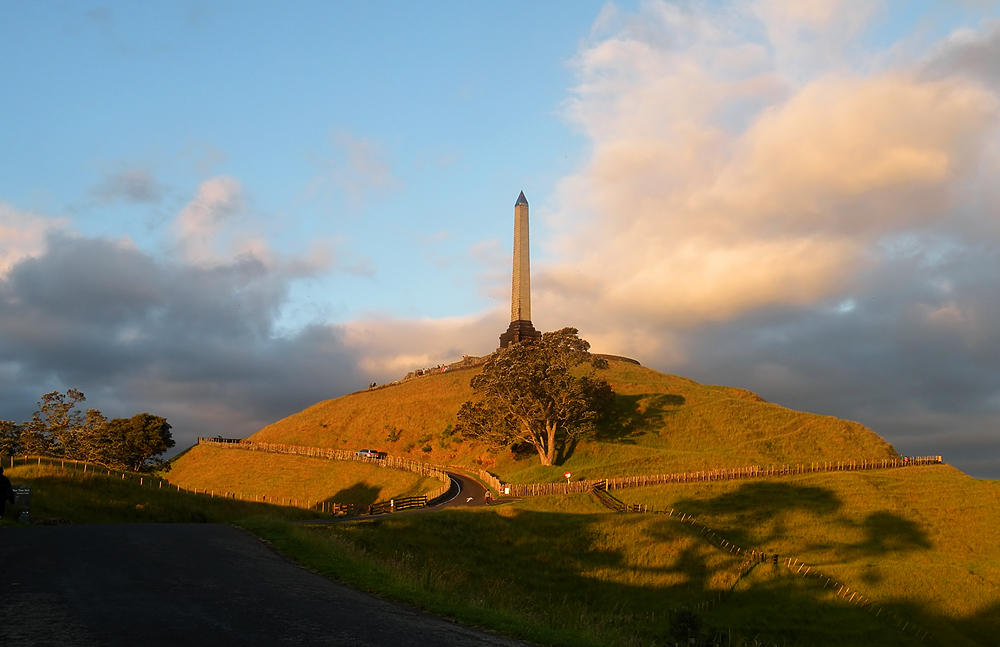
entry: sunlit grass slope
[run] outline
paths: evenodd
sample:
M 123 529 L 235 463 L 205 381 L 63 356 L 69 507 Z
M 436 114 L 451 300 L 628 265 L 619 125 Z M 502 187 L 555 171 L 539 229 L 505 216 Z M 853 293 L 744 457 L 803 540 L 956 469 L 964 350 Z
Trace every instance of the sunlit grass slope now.
M 372 447 L 397 455 L 478 469 L 482 465 L 509 482 L 542 482 L 559 480 L 567 469 L 575 478 L 612 476 L 859 459 L 877 460 L 894 456 L 893 448 L 870 430 L 857 423 L 791 410 L 766 402 L 748 391 L 732 387 L 702 385 L 693 381 L 624 362 L 613 362 L 604 375 L 618 394 L 613 415 L 602 424 L 596 438 L 560 449 L 557 467 L 541 468 L 534 451 L 490 453 L 480 445 L 464 441 L 453 433 L 458 407 L 473 396 L 469 383 L 476 370 L 435 374 L 379 389 L 366 391 L 319 403 L 267 427 L 250 438 L 259 441 L 346 449 Z
M 302 528 L 286 531 L 278 545 L 288 550 L 329 556 L 316 562 L 320 569 L 363 587 L 384 591 L 436 611 L 495 626 L 519 627 L 520 635 L 554 644 L 648 645 L 664 643 L 670 610 L 710 600 L 729 587 L 739 558 L 710 544 L 694 527 L 662 514 L 610 514 L 589 494 L 534 498 L 490 508 L 385 519 L 382 523 Z M 877 601 L 877 605 L 929 631 L 925 645 L 997 645 L 1000 617 L 1000 483 L 974 480 L 945 465 L 868 473 L 837 473 L 782 479 L 662 487 L 616 492 L 624 499 L 687 512 L 737 545 L 798 558 Z M 758 635 L 764 645 L 917 645 L 913 631 L 904 634 L 895 623 L 839 598 L 815 578 L 804 578 L 781 566 L 757 565 L 723 602 L 702 614 L 707 625 L 728 629 L 749 640 Z M 351 572 L 350 558 L 370 565 Z
M 815 474 L 771 482 L 734 482 L 649 488 L 617 493 L 626 501 L 647 503 L 657 509 L 674 508 L 694 516 L 740 547 L 790 555 L 876 599 L 895 606 L 898 613 L 929 629 L 931 625 L 945 644 L 995 644 L 1000 633 L 1000 482 L 973 479 L 946 465 L 858 473 Z
M 314 514 L 302 509 L 191 494 L 158 487 L 159 479 L 146 475 L 143 486 L 138 483 L 138 479 L 123 480 L 100 473 L 78 471 L 45 465 L 29 465 L 5 468 L 5 475 L 16 485 L 31 484 L 31 516 L 33 520 L 60 519 L 78 523 L 135 523 L 139 522 L 174 523 L 210 522 L 225 523 L 253 517 L 260 517 L 275 520 L 292 520 L 314 518 Z
M 348 461 L 334 461 L 298 456 L 254 452 L 198 445 L 173 462 L 171 471 L 166 474 L 167 479 L 183 488 L 236 493 L 251 496 L 265 495 L 269 498 L 292 499 L 311 502 L 322 501 L 366 505 L 395 498 L 427 494 L 440 488 L 441 481 L 409 472 L 384 468 L 374 464 Z

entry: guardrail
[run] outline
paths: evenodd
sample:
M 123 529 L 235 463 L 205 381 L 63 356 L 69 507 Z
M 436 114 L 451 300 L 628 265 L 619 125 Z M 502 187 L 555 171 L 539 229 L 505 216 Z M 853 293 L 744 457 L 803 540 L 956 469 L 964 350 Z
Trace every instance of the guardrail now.
M 420 496 L 409 497 L 394 499 L 384 502 L 373 504 L 369 509 L 368 514 L 372 515 L 376 515 L 397 512 L 414 508 L 426 507 L 428 499 L 424 494 Z

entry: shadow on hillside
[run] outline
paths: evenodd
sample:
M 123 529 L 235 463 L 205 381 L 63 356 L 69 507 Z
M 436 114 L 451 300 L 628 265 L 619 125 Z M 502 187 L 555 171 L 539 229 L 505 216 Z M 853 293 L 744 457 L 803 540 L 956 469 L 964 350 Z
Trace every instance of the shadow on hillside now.
M 681 499 L 674 504 L 677 510 L 699 517 L 707 514 L 724 519 L 726 538 L 739 546 L 749 549 L 764 547 L 788 537 L 788 521 L 791 515 L 803 512 L 817 516 L 826 516 L 837 512 L 843 505 L 839 497 L 832 491 L 826 488 L 775 482 L 756 482 L 746 484 L 737 489 L 709 499 Z M 747 529 L 757 529 L 756 533 Z
M 580 440 L 579 436 L 567 439 L 564 435 L 563 437 L 557 438 L 556 444 L 556 449 L 554 459 L 554 464 L 558 466 L 563 464 L 572 456 L 576 449 Z
M 329 503 L 352 503 L 358 505 L 370 505 L 376 502 L 381 488 L 371 485 L 366 482 L 361 482 L 339 491 L 325 500 Z
M 644 394 L 640 395 L 616 395 L 613 403 L 599 425 L 595 437 L 598 441 L 628 444 L 634 444 L 636 438 L 651 432 L 656 432 L 666 425 L 665 419 L 686 402 L 683 396 L 672 394 Z
M 880 555 L 890 552 L 903 552 L 933 548 L 932 544 L 926 533 L 918 527 L 915 522 L 888 512 L 881 511 L 870 514 L 861 525 L 866 534 L 866 540 L 852 547 L 857 551 L 869 555 Z
M 593 621 L 612 625 L 641 638 L 637 643 L 661 642 L 669 633 L 670 612 L 714 599 L 729 586 L 740 559 L 709 543 L 693 526 L 657 515 L 579 514 L 517 510 L 499 514 L 465 514 L 449 512 L 393 518 L 391 523 L 348 527 L 352 541 L 372 555 L 394 555 L 404 549 L 413 568 L 434 590 L 449 589 L 456 598 L 477 600 L 487 607 L 518 609 L 518 613 L 555 627 L 574 627 Z M 895 619 L 877 618 L 866 608 L 834 602 L 818 580 L 803 579 L 782 566 L 768 564 L 757 567 L 728 598 L 703 616 L 706 624 L 729 629 L 747 641 L 759 634 L 763 644 L 850 644 L 909 645 L 915 637 L 898 630 Z M 721 496 L 713 503 L 741 505 L 741 518 L 752 523 L 751 508 L 761 505 L 763 518 L 779 518 L 789 504 L 821 515 L 837 511 L 842 502 L 823 488 L 793 488 L 774 491 L 752 488 L 742 499 Z M 943 637 L 952 629 L 966 636 L 980 635 L 999 622 L 985 611 L 968 621 L 947 618 L 939 609 L 919 606 L 906 599 L 883 599 L 879 604 Z M 883 517 L 873 521 L 872 529 L 895 523 Z M 696 513 L 698 501 L 687 501 L 687 509 Z M 903 529 L 910 542 L 916 538 Z
M 844 504 L 834 492 L 826 488 L 774 482 L 746 483 L 737 489 L 709 499 L 681 499 L 674 504 L 677 510 L 699 517 L 707 514 L 723 520 L 724 528 L 716 529 L 725 533 L 728 540 L 739 546 L 750 549 L 772 547 L 788 536 L 790 524 L 803 523 L 792 516 L 804 513 L 817 517 L 827 517 L 838 512 Z M 865 538 L 857 543 L 848 543 L 841 537 L 829 537 L 829 545 L 838 544 L 853 554 L 879 556 L 891 552 L 905 552 L 930 549 L 932 544 L 928 536 L 914 521 L 887 511 L 879 511 L 869 514 L 859 525 L 847 520 L 839 521 L 845 531 L 863 530 Z M 879 579 L 873 575 L 871 581 Z

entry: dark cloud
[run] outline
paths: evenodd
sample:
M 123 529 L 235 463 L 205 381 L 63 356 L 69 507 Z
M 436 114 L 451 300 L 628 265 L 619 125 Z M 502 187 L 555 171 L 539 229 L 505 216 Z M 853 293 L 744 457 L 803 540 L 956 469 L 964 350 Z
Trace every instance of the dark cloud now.
M 996 90 L 1000 90 L 1000 20 L 989 20 L 977 31 L 960 31 L 945 41 L 935 50 L 925 66 L 925 73 L 929 76 L 936 78 L 946 77 L 958 74 L 974 79 Z
M 703 382 L 742 386 L 756 392 L 769 401 L 796 409 L 856 420 L 867 425 L 894 444 L 899 452 L 912 455 L 938 454 L 967 473 L 984 478 L 1000 478 L 1000 286 L 990 278 L 1000 274 L 1000 256 L 991 244 L 961 246 L 943 257 L 926 251 L 889 261 L 868 273 L 848 296 L 812 307 L 763 309 L 724 323 L 705 325 L 684 337 L 689 359 L 675 370 Z
M 119 202 L 138 204 L 156 204 L 162 201 L 165 191 L 165 187 L 159 183 L 149 171 L 144 169 L 133 169 L 106 176 L 103 181 L 92 189 L 93 196 L 102 204 L 108 204 Z
M 40 394 L 54 389 L 79 388 L 88 395 L 88 404 L 113 417 L 145 411 L 168 417 L 182 448 L 200 435 L 245 436 L 268 424 L 321 400 L 340 395 L 366 383 L 356 370 L 357 356 L 342 343 L 343 332 L 335 326 L 315 325 L 290 335 L 278 335 L 273 324 L 287 298 L 291 277 L 248 255 L 215 267 L 196 267 L 158 261 L 136 248 L 108 240 L 60 234 L 50 238 L 45 254 L 19 262 L 0 283 L 0 418 L 22 420 L 29 417 Z

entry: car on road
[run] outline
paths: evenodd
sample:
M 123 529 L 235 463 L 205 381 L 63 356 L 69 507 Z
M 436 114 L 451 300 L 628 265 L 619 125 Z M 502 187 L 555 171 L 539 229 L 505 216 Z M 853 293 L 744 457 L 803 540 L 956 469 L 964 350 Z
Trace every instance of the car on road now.
M 366 458 L 372 458 L 377 459 L 385 457 L 385 454 L 372 449 L 361 449 L 356 452 L 356 456 Z

